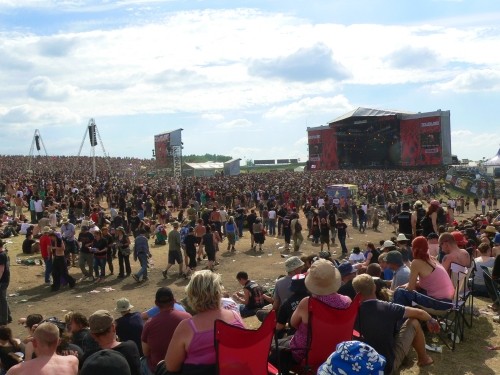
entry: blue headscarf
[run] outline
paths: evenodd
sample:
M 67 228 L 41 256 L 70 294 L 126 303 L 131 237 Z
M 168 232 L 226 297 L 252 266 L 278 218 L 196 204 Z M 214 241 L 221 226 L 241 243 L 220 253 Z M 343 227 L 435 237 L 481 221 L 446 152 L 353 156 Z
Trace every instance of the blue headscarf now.
M 363 375 L 383 375 L 386 362 L 386 359 L 375 351 L 370 345 L 359 341 L 347 341 L 338 344 L 335 351 L 329 357 L 320 367 L 317 372 L 317 375 L 346 375 L 350 374 Z

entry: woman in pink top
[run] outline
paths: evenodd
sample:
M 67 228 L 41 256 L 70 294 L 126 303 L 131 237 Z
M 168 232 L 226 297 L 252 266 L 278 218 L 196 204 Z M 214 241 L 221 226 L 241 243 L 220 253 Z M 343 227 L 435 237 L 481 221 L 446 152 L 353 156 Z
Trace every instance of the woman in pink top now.
M 447 309 L 455 291 L 453 284 L 448 274 L 442 265 L 436 260 L 429 256 L 429 249 L 427 239 L 422 236 L 418 236 L 412 242 L 412 251 L 414 260 L 411 262 L 409 281 L 406 285 L 396 290 L 394 294 L 394 302 L 410 307 L 413 302 L 425 307 L 441 309 Z
M 207 366 L 207 374 L 211 365 L 215 367 L 216 357 L 214 342 L 214 321 L 219 319 L 239 327 L 245 328 L 239 314 L 231 310 L 227 310 L 222 307 L 221 300 L 223 294 L 222 289 L 222 284 L 220 275 L 207 270 L 195 272 L 186 288 L 188 305 L 194 310 L 196 315 L 181 322 L 177 327 L 174 333 L 166 354 L 165 361 L 166 369 L 171 372 L 187 372 L 185 368 L 193 368 Z

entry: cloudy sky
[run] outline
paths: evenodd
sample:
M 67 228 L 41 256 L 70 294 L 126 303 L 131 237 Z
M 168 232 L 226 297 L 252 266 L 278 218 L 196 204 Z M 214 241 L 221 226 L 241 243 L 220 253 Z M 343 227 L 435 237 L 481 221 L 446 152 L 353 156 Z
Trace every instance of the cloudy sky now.
M 0 154 L 28 154 L 35 129 L 39 129 L 48 153 L 52 155 L 77 155 L 89 120 L 94 118 L 107 153 L 112 156 L 152 157 L 153 135 L 183 127 L 184 154 L 218 153 L 246 159 L 287 158 L 307 159 L 307 127 L 319 126 L 357 107 L 426 112 L 439 109 L 451 111 L 452 154 L 475 160 L 495 155 L 500 145 L 500 2 L 487 0 L 245 0 L 94 0 L 0 0 Z M 90 155 L 90 145 L 86 139 L 81 155 Z M 100 146 L 96 155 L 103 155 Z

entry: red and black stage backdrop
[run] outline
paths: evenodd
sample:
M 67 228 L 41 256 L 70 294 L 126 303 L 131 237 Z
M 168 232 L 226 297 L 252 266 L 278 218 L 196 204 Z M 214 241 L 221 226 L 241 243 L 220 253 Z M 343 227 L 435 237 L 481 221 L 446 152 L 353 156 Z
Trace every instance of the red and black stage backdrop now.
M 415 119 L 403 119 L 400 123 L 401 147 L 401 166 L 419 166 L 442 165 L 442 141 L 441 122 L 439 116 L 428 117 Z

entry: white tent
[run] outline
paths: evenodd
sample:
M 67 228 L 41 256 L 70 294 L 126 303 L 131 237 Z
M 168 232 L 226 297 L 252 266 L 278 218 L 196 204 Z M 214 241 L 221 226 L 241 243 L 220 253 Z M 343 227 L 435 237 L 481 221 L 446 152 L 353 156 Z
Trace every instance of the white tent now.
M 491 175 L 493 175 L 496 168 L 500 168 L 500 148 L 497 152 L 497 154 L 483 163 L 483 165 L 486 169 L 486 172 Z

